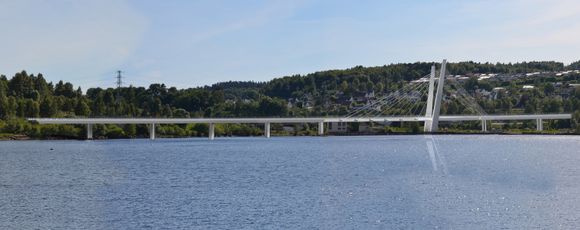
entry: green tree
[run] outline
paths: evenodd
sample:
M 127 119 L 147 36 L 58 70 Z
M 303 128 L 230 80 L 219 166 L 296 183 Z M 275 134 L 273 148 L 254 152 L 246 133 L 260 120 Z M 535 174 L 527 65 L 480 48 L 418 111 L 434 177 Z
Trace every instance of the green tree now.
M 33 79 L 25 72 L 27 71 L 22 71 L 22 72 L 15 74 L 15 76 L 10 80 L 8 84 L 10 91 L 10 95 L 20 98 L 27 98 L 31 95 L 30 94 L 34 88 L 34 84 Z
M 55 87 L 54 91 L 54 95 L 59 96 L 64 96 L 70 98 L 76 96 L 73 85 L 70 83 L 69 82 L 63 83 L 63 81 L 59 81 Z
M 340 86 L 340 90 L 343 92 L 347 92 L 349 88 L 349 84 L 345 81 L 342 81 L 341 85 Z
M 8 112 L 9 107 L 8 104 L 8 100 L 6 96 L 2 95 L 0 95 L 0 120 L 3 119 L 5 119 L 9 114 L 9 110 Z
M 38 74 L 36 78 L 34 80 L 34 87 L 42 98 L 48 97 L 48 96 L 52 95 L 52 90 L 49 86 L 49 85 L 44 78 L 42 74 Z
M 57 108 L 56 107 L 54 104 L 52 97 L 46 97 L 45 99 L 41 101 L 40 108 L 40 116 L 43 117 L 53 117 L 55 116 L 57 112 Z
M 573 115 L 572 123 L 574 128 L 575 128 L 575 132 L 578 134 L 580 134 L 580 110 L 576 111 Z
M 548 83 L 544 84 L 544 93 L 547 95 L 551 95 L 555 92 L 555 88 L 551 83 Z
M 549 98 L 549 99 L 544 100 L 543 105 L 543 111 L 547 113 L 557 113 L 561 112 L 562 108 L 562 101 L 558 99 L 553 98 Z
M 91 111 L 89 106 L 83 99 L 79 99 L 81 100 L 78 100 L 76 105 L 75 107 L 75 111 L 74 111 L 76 116 L 81 116 L 88 117 L 91 113 Z
M 189 112 L 185 111 L 187 110 L 181 109 L 175 109 L 173 112 L 173 117 L 178 118 L 189 118 L 190 116 Z
M 24 116 L 32 118 L 33 117 L 39 117 L 39 114 L 40 110 L 38 102 L 35 101 L 31 99 L 27 99 L 26 102 L 25 112 Z

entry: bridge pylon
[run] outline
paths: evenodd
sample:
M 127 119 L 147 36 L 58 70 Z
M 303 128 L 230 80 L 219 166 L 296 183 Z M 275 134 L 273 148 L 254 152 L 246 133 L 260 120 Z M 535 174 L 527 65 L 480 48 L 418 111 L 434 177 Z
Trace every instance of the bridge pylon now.
M 429 84 L 429 93 L 427 101 L 427 107 L 425 116 L 430 119 L 426 120 L 424 126 L 424 132 L 438 132 L 438 127 L 441 105 L 442 100 L 443 96 L 443 89 L 445 77 L 446 69 L 446 62 L 445 58 L 442 62 L 437 87 L 436 95 L 434 95 L 435 67 L 436 66 L 432 66 Z
M 431 117 L 433 112 L 434 88 L 435 79 L 436 69 L 435 65 L 432 65 L 431 70 L 429 81 L 428 95 L 427 102 L 425 117 Z M 431 128 L 431 122 L 432 121 L 428 120 L 424 122 L 424 132 L 430 132 Z

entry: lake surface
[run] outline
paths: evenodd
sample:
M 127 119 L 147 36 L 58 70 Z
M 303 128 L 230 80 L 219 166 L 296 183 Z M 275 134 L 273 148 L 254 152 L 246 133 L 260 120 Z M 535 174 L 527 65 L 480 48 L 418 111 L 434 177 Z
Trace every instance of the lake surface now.
M 394 229 L 528 229 L 533 228 L 556 229 L 580 229 L 580 136 L 499 136 L 495 135 L 435 136 L 309 137 L 247 138 L 183 139 L 80 141 L 34 141 L 0 142 L 0 229 Z

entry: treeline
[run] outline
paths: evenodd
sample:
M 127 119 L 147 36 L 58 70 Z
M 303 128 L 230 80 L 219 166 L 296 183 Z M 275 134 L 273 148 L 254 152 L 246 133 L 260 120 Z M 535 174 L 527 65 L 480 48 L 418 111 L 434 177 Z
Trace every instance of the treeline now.
M 430 73 L 431 66 L 435 64 L 439 70 L 441 64 L 437 63 L 416 62 L 418 63 L 399 64 L 395 64 L 376 67 L 366 67 L 358 66 L 350 69 L 342 70 L 332 70 L 313 73 L 304 76 L 298 75 L 291 76 L 275 79 L 265 84 L 264 91 L 266 95 L 283 98 L 298 97 L 304 93 L 317 94 L 327 91 L 339 90 L 344 93 L 351 94 L 358 92 L 373 90 L 377 92 L 392 91 L 401 87 L 402 82 L 406 82 L 423 77 Z M 566 66 L 562 63 L 550 61 L 551 62 L 525 62 L 512 64 L 464 62 L 456 63 L 448 63 L 447 70 L 451 75 L 462 75 L 480 73 L 524 73 L 554 71 L 561 71 L 578 65 L 577 61 L 570 66 Z
M 208 86 L 184 89 L 179 89 L 161 84 L 152 84 L 148 87 L 96 88 L 87 89 L 85 94 L 80 87 L 75 87 L 72 83 L 60 81 L 55 84 L 46 80 L 42 74 L 30 74 L 25 71 L 17 73 L 9 79 L 5 75 L 0 76 L 0 133 L 24 134 L 37 137 L 50 136 L 64 136 L 69 137 L 82 136 L 83 127 L 69 126 L 36 126 L 27 124 L 23 119 L 29 117 L 235 117 L 269 117 L 342 115 L 358 104 L 348 105 L 340 104 L 341 98 L 350 97 L 372 92 L 379 96 L 394 91 L 411 81 L 427 75 L 434 63 L 418 62 L 419 63 L 394 64 L 376 67 L 367 67 L 357 66 L 351 69 L 322 71 L 306 75 L 296 75 L 279 78 L 266 82 L 223 82 Z M 511 113 L 519 109 L 527 113 L 542 112 L 572 112 L 580 109 L 580 90 L 568 100 L 563 100 L 551 86 L 552 81 L 563 80 L 568 83 L 579 83 L 577 74 L 567 78 L 537 79 L 530 83 L 539 86 L 534 90 L 523 92 L 518 88 L 518 84 L 531 84 L 526 81 L 506 83 L 479 82 L 472 79 L 465 83 L 466 88 L 474 93 L 476 89 L 490 89 L 494 87 L 508 87 L 508 91 L 497 100 L 481 100 L 477 102 L 488 112 Z M 462 62 L 448 64 L 450 74 L 490 73 L 517 73 L 558 71 L 570 69 L 578 69 L 579 62 L 567 66 L 557 62 L 528 62 L 511 64 Z M 131 137 L 146 132 L 146 128 L 106 126 L 99 129 L 109 131 L 99 135 L 109 137 Z M 160 131 L 169 136 L 193 136 L 201 134 L 204 127 L 168 126 L 167 131 Z M 255 135 L 258 129 L 247 127 L 225 127 L 223 133 L 234 135 Z M 460 113 L 466 109 L 462 105 L 451 102 L 444 105 L 444 113 Z M 297 102 L 290 106 L 288 102 Z

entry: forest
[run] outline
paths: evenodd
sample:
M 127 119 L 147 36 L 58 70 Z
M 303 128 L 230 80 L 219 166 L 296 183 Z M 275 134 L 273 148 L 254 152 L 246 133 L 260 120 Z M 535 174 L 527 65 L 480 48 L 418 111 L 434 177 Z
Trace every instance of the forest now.
M 85 127 L 70 125 L 40 125 L 28 123 L 24 118 L 35 117 L 61 118 L 66 117 L 169 117 L 177 118 L 194 117 L 281 117 L 342 116 L 358 103 L 344 103 L 345 99 L 372 92 L 378 97 L 397 90 L 412 81 L 427 75 L 434 63 L 418 62 L 369 67 L 357 66 L 349 69 L 321 71 L 305 75 L 286 76 L 265 82 L 239 81 L 218 83 L 208 86 L 180 89 L 160 83 L 152 84 L 148 87 L 90 88 L 85 91 L 69 82 L 48 82 L 41 73 L 32 74 L 22 70 L 10 77 L 0 75 L 0 138 L 19 136 L 34 138 L 83 138 Z M 562 76 L 553 75 L 520 78 L 508 81 L 481 81 L 473 76 L 461 83 L 469 93 L 475 95 L 481 90 L 490 91 L 498 86 L 507 89 L 494 99 L 476 97 L 479 105 L 489 114 L 547 113 L 574 113 L 573 121 L 554 123 L 553 128 L 580 133 L 580 88 L 576 88 L 564 95 L 564 87 L 557 88 L 558 84 L 569 85 L 580 84 L 580 77 L 578 73 Z M 461 62 L 448 64 L 448 74 L 470 76 L 490 73 L 497 74 L 554 73 L 560 71 L 580 69 L 580 61 L 567 65 L 556 62 L 488 63 Z M 131 138 L 147 135 L 147 127 L 139 125 L 103 125 L 96 127 L 95 136 L 102 138 Z M 166 125 L 159 127 L 159 135 L 171 137 L 200 136 L 207 134 L 207 125 Z M 242 136 L 261 135 L 261 127 L 249 125 L 224 125 L 218 127 L 217 135 L 238 135 Z M 465 110 L 460 104 L 450 101 L 443 106 L 442 114 L 459 114 Z M 306 125 L 299 128 L 300 132 L 286 135 L 307 135 L 313 131 Z M 521 85 L 534 85 L 534 90 L 522 90 Z

